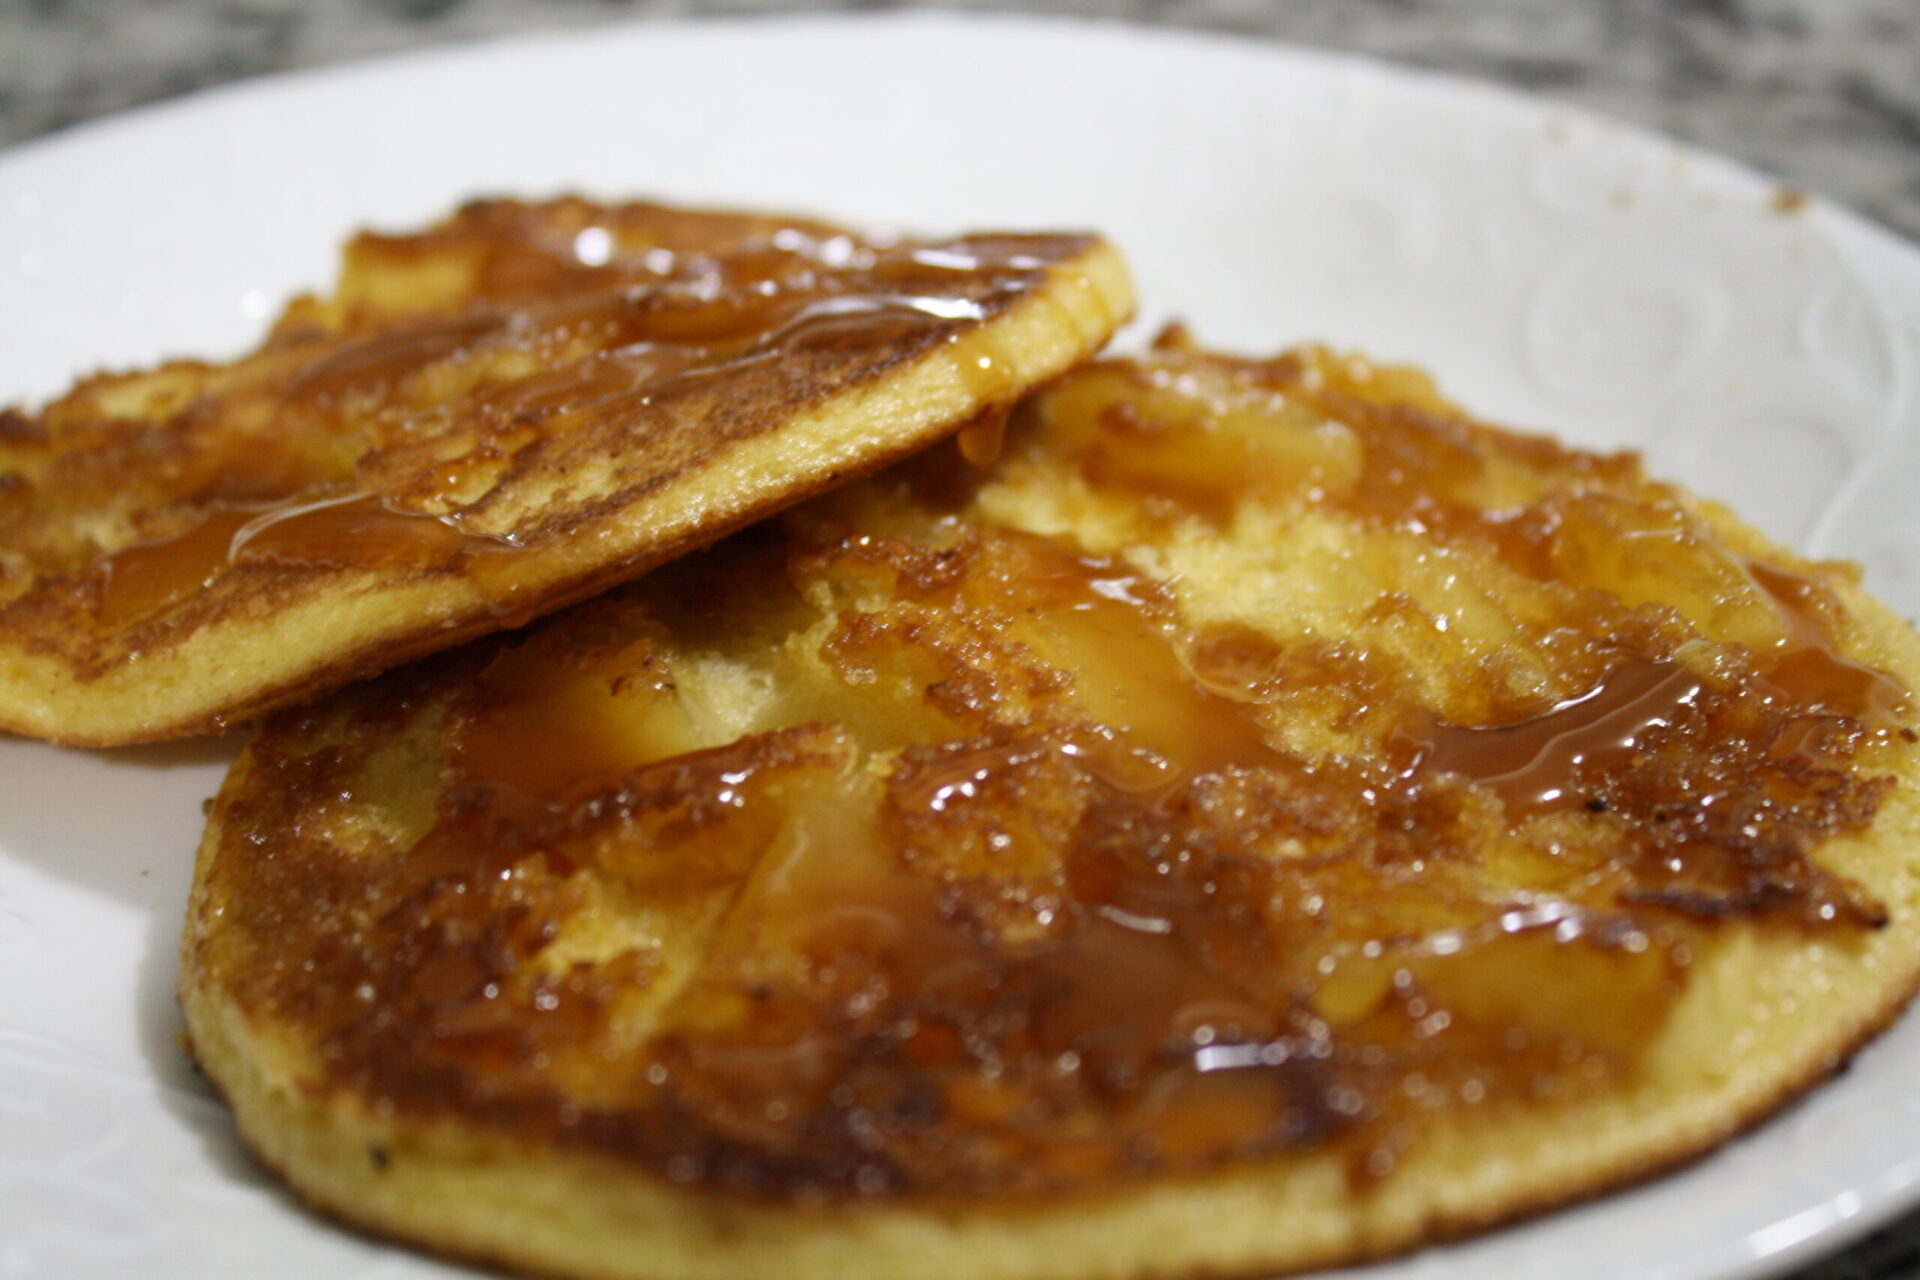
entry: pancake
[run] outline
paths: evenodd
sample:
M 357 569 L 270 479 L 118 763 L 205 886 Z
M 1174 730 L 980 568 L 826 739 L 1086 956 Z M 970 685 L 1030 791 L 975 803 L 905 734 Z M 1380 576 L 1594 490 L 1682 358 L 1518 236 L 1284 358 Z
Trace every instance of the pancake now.
M 497 637 L 264 722 L 213 803 L 184 938 L 182 992 L 193 1054 L 232 1105 L 243 1140 L 311 1204 L 379 1233 L 501 1267 L 575 1277 L 1001 1280 L 1258 1275 L 1383 1255 L 1545 1210 L 1704 1153 L 1830 1073 L 1902 1007 L 1920 978 L 1920 827 L 1912 714 L 1920 641 L 1840 564 L 1804 561 L 1638 464 L 1475 423 L 1415 374 L 1309 348 L 1262 361 L 1201 354 L 1175 340 L 1145 357 L 1088 364 L 1022 404 L 1002 438 L 986 425 L 517 636 Z
M 331 297 L 297 299 L 257 350 L 227 365 L 178 360 L 145 372 L 90 377 L 36 413 L 0 409 L 0 729 L 76 744 L 111 745 L 206 732 L 591 595 L 790 503 L 922 447 L 1096 351 L 1131 305 L 1125 270 L 1111 249 L 1091 235 L 985 235 L 926 242 L 856 235 L 815 221 L 569 200 L 475 203 L 419 234 L 358 236 Z

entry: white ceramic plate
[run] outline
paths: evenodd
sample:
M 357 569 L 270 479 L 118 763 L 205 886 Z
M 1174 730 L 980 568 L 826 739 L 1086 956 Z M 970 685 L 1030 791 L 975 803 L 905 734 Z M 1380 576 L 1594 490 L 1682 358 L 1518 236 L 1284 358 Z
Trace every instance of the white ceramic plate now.
M 1100 26 L 926 16 L 635 28 L 471 48 L 241 86 L 70 133 L 0 158 L 0 403 L 46 396 L 83 369 L 242 349 L 283 297 L 327 278 L 335 245 L 353 226 L 412 224 L 476 193 L 582 191 L 789 208 L 936 231 L 991 226 L 1099 226 L 1131 254 L 1147 310 L 1130 343 L 1177 315 L 1211 344 L 1262 351 L 1314 337 L 1429 366 L 1459 399 L 1491 416 L 1592 443 L 1644 448 L 1658 468 L 1728 500 L 1793 545 L 1866 561 L 1871 585 L 1912 615 L 1920 605 L 1920 412 L 1920 253 L 1817 201 L 1800 204 L 1749 173 L 1624 128 L 1483 87 L 1285 49 Z M 208 744 L 89 754 L 0 739 L 0 1276 L 182 1280 L 407 1277 L 461 1274 L 313 1220 L 251 1167 L 177 1045 L 175 945 L 204 798 L 215 790 L 229 747 Z M 1861 1056 L 1850 1073 L 1747 1138 L 1676 1177 L 1483 1239 L 1375 1268 L 1370 1277 L 1750 1277 L 1804 1261 L 1920 1198 L 1920 1021 L 1909 1018 Z

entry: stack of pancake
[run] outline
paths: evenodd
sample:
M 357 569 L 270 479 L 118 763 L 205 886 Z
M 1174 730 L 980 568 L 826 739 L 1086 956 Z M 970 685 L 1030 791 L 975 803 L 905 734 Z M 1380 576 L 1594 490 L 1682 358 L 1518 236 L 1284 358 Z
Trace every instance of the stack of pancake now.
M 1094 235 L 981 234 L 937 242 L 858 234 L 811 221 L 568 200 L 476 203 L 421 233 L 356 237 L 331 295 L 296 300 L 253 354 L 88 379 L 38 412 L 0 411 L 0 726 L 93 746 L 250 725 L 200 849 L 180 983 L 192 1048 L 256 1154 L 317 1208 L 439 1252 L 544 1274 L 589 1277 L 1055 1278 L 1261 1274 L 1381 1255 L 1589 1195 L 1703 1153 L 1829 1073 L 1898 1011 L 1920 981 L 1920 760 L 1913 725 L 1920 642 L 1840 564 L 1807 562 L 1638 465 L 1474 422 L 1419 374 L 1312 347 L 1261 360 L 1204 353 L 1177 330 L 1134 357 L 1093 359 L 1133 304 L 1119 256 Z

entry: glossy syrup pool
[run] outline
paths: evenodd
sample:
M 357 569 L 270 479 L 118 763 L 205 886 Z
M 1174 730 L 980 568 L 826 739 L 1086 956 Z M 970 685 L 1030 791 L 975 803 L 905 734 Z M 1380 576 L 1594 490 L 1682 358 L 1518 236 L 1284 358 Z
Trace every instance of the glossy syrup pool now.
M 965 1194 L 1041 1195 L 1279 1154 L 1332 1153 L 1359 1183 L 1383 1177 L 1437 1117 L 1557 1104 L 1630 1084 L 1715 931 L 1753 927 L 1846 939 L 1884 923 L 1882 907 L 1814 857 L 1825 838 L 1865 827 L 1890 787 L 1878 766 L 1909 743 L 1907 691 L 1845 652 L 1846 612 L 1819 575 L 1739 557 L 1634 464 L 1482 429 L 1446 407 L 1418 377 L 1310 351 L 1255 363 L 1178 351 L 1091 366 L 952 446 L 695 557 L 533 633 L 449 660 L 438 685 L 383 687 L 274 724 L 252 748 L 256 795 L 226 817 L 229 849 L 272 843 L 278 856 L 224 865 L 239 917 L 272 956 L 245 997 L 305 1021 L 338 1079 L 403 1108 L 446 1113 L 619 1154 L 674 1180 L 781 1198 Z M 411 774 L 427 799 L 395 799 L 393 734 L 417 741 Z M 375 855 L 343 859 L 337 846 L 372 828 Z

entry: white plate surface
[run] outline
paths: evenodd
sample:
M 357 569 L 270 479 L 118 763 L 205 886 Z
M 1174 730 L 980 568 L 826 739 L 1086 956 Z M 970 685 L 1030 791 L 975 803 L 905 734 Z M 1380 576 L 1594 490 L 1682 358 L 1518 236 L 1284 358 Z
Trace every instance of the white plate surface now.
M 1798 548 L 1865 561 L 1871 585 L 1910 616 L 1920 611 L 1920 394 L 1920 253 L 1820 201 L 1796 202 L 1748 172 L 1631 130 L 1485 87 L 1281 48 L 1078 24 L 920 16 L 621 28 L 604 33 L 480 46 L 241 86 L 81 130 L 0 157 L 0 404 L 48 396 L 83 369 L 242 349 L 288 293 L 324 283 L 341 236 L 359 224 L 410 225 L 477 193 L 585 192 L 786 208 L 929 230 L 1092 225 L 1109 233 L 1132 258 L 1146 310 L 1127 343 L 1180 316 L 1211 344 L 1260 352 L 1315 338 L 1427 365 L 1457 397 L 1489 416 L 1592 444 L 1641 447 L 1657 469 L 1724 498 Z M 205 1280 L 414 1278 L 465 1273 L 364 1241 L 309 1217 L 251 1167 L 177 1047 L 175 945 L 204 798 L 216 788 L 229 748 L 208 744 L 89 754 L 0 739 L 0 1276 Z M 1905 1019 L 1847 1073 L 1755 1134 L 1673 1178 L 1482 1239 L 1366 1270 L 1367 1277 L 1752 1277 L 1805 1261 L 1920 1199 L 1920 1019 Z

